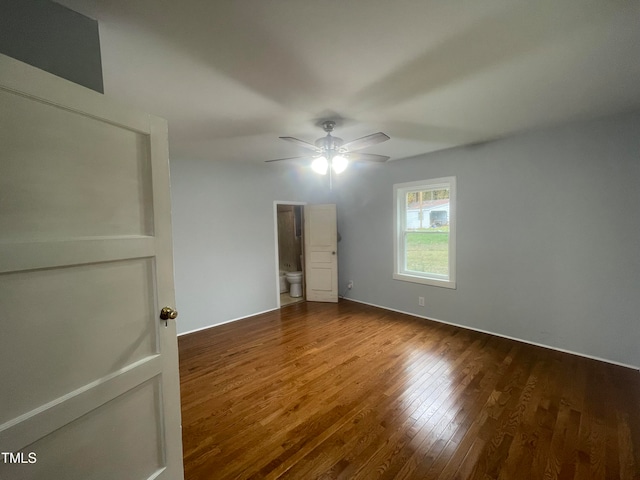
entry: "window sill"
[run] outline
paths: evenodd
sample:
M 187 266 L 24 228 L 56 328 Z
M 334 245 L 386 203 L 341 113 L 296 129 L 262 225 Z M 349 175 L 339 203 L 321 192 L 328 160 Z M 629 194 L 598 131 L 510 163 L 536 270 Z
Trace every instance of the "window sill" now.
M 455 281 L 441 280 L 432 278 L 428 278 L 406 274 L 393 273 L 393 278 L 397 280 L 427 285 L 439 287 L 452 289 L 456 289 L 456 285 Z

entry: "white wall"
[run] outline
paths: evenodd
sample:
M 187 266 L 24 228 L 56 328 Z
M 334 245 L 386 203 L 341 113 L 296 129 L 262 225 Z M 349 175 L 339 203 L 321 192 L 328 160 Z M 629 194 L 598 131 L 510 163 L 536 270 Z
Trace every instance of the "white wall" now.
M 289 164 L 239 164 L 177 159 L 171 161 L 171 174 L 176 303 L 180 313 L 177 325 L 180 334 L 277 308 L 277 294 L 274 221 L 273 204 L 276 200 L 320 203 L 331 199 L 326 184 L 316 176 Z
M 339 229 L 343 237 L 340 246 L 340 292 L 351 279 L 355 287 L 347 295 L 353 299 L 629 365 L 640 366 L 640 112 L 605 119 L 532 132 L 473 147 L 452 149 L 386 165 L 386 170 L 366 171 L 350 178 L 349 188 L 340 188 L 338 203 Z M 457 240 L 457 290 L 408 283 L 392 279 L 393 257 L 393 183 L 452 175 L 457 176 L 458 201 Z M 426 297 L 426 307 L 418 307 L 418 295 Z

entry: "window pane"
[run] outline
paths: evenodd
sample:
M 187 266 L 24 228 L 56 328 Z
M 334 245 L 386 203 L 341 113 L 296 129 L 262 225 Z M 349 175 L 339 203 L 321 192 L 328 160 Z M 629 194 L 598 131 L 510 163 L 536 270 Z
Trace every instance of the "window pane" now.
M 420 230 L 448 226 L 449 220 L 450 191 L 447 187 L 446 189 L 415 191 L 407 192 L 405 198 L 405 226 L 406 230 Z
M 425 273 L 429 273 L 448 276 L 449 272 L 449 230 L 448 226 L 440 226 L 427 229 L 423 231 L 413 231 L 405 233 L 405 250 L 406 270 Z

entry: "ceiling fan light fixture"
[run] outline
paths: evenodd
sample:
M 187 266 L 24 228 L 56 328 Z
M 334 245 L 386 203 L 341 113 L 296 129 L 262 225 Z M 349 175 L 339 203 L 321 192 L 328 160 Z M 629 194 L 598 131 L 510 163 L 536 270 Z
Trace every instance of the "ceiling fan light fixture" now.
M 325 156 L 319 156 L 312 161 L 311 167 L 315 172 L 319 174 L 324 175 L 327 173 L 328 167 L 328 162 Z
M 348 165 L 348 159 L 341 155 L 336 155 L 336 156 L 332 158 L 332 167 L 335 173 L 338 174 L 342 173 L 347 167 Z
M 288 161 L 297 160 L 307 162 L 311 160 L 311 169 L 318 174 L 323 175 L 329 174 L 329 188 L 332 189 L 332 173 L 339 174 L 347 169 L 349 162 L 386 162 L 391 157 L 380 155 L 355 152 L 390 139 L 386 134 L 379 132 L 344 143 L 342 139 L 331 135 L 336 123 L 329 119 L 321 124 L 327 135 L 316 140 L 314 144 L 292 137 L 278 137 L 292 143 L 303 149 L 313 152 L 302 156 L 267 160 L 266 162 Z

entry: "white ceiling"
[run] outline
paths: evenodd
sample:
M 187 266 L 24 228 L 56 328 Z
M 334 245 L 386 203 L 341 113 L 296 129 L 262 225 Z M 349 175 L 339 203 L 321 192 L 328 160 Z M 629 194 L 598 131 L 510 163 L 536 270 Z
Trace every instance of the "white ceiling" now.
M 200 158 L 215 161 L 260 161 L 305 153 L 277 137 L 292 136 L 311 142 L 324 134 L 318 124 L 323 119 L 337 119 L 336 135 L 348 141 L 380 130 L 392 139 L 365 151 L 391 156 L 395 160 L 445 148 L 493 139 L 518 131 L 640 108 L 640 3 L 636 0 L 461 0 L 139 0 L 57 0 L 67 6 L 99 21 L 105 94 L 120 101 L 169 119 L 171 159 Z

